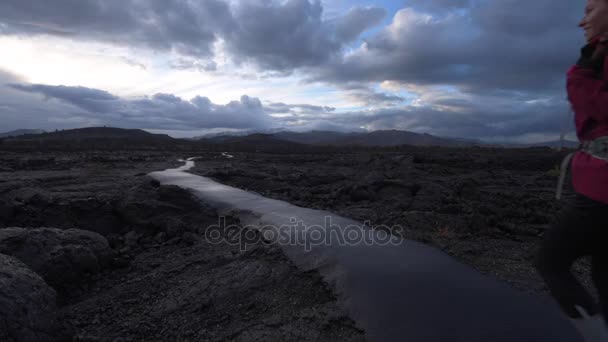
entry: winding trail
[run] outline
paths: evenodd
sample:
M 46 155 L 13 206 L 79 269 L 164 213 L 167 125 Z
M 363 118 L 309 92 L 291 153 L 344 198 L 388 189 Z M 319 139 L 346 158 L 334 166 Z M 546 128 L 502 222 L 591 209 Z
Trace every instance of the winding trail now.
M 520 292 L 502 282 L 485 276 L 436 249 L 414 241 L 393 239 L 388 242 L 384 232 L 367 227 L 360 223 L 325 211 L 307 209 L 224 185 L 207 178 L 188 173 L 196 158 L 189 158 L 183 167 L 149 174 L 163 185 L 176 185 L 188 190 L 204 202 L 237 216 L 244 225 L 253 225 L 262 231 L 266 237 L 279 244 L 286 255 L 299 267 L 305 270 L 317 270 L 328 283 L 352 318 L 364 329 L 369 341 L 456 342 L 537 342 L 541 341 L 578 342 L 582 340 L 554 303 L 546 299 Z M 350 243 L 343 243 L 336 237 L 347 232 L 349 237 L 357 234 L 382 242 L 371 244 L 361 239 Z M 320 243 L 319 234 L 326 232 L 327 220 L 331 220 L 330 232 L 336 233 L 329 243 Z

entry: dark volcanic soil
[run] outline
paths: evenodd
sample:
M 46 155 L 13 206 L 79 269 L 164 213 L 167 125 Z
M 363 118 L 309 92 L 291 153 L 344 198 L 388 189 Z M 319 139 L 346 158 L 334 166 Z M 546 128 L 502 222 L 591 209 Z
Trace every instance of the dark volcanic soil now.
M 384 225 L 393 233 L 435 246 L 485 274 L 502 279 L 525 291 L 546 295 L 546 289 L 531 264 L 540 239 L 565 202 L 555 201 L 556 169 L 565 153 L 540 148 L 523 150 L 431 148 L 400 148 L 393 151 L 375 150 L 288 154 L 231 152 L 233 159 L 219 153 L 201 153 L 185 156 L 178 152 L 19 152 L 0 152 L 0 229 L 6 227 L 81 229 L 97 232 L 106 237 L 117 256 L 112 266 L 86 276 L 69 287 L 58 289 L 58 320 L 66 340 L 90 341 L 360 341 L 365 334 L 344 313 L 317 273 L 298 271 L 275 246 L 259 244 L 242 251 L 235 245 L 209 243 L 202 238 L 209 226 L 218 223 L 217 213 L 179 188 L 157 186 L 145 175 L 150 172 L 179 166 L 178 158 L 201 156 L 192 172 L 213 178 L 217 181 L 301 206 L 327 210 L 377 226 Z M 587 275 L 588 265 L 584 261 L 575 267 L 579 275 Z M 573 196 L 568 183 L 565 201 Z
M 192 172 L 209 177 L 217 181 L 301 206 L 326 210 L 376 226 L 385 225 L 395 234 L 436 246 L 462 262 L 471 265 L 483 273 L 506 281 L 521 290 L 545 294 L 546 288 L 534 269 L 532 263 L 541 237 L 561 208 L 573 195 L 568 179 L 564 201 L 555 200 L 556 169 L 565 153 L 545 148 L 522 149 L 456 148 L 412 148 L 401 148 L 398 152 L 367 151 L 318 154 L 291 154 L 233 153 L 234 159 L 215 155 L 199 161 Z M 586 274 L 588 267 L 583 261 L 574 268 L 580 274 Z
M 363 341 L 363 334 L 338 306 L 335 297 L 325 286 L 317 272 L 301 272 L 276 247 L 265 244 L 250 246 L 244 252 L 234 245 L 209 243 L 203 239 L 205 230 L 219 220 L 216 212 L 177 187 L 157 187 L 145 174 L 149 172 L 179 166 L 177 159 L 185 156 L 163 152 L 12 153 L 0 152 L 0 227 L 49 227 L 65 229 L 76 228 L 98 232 L 107 238 L 117 257 L 113 266 L 85 276 L 71 287 L 58 289 L 58 319 L 66 340 L 87 341 Z

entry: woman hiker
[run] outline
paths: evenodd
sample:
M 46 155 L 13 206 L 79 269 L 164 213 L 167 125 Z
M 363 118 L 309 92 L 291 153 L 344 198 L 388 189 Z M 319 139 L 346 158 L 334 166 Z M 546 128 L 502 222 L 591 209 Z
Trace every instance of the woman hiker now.
M 567 72 L 567 91 L 569 101 L 574 112 L 577 135 L 581 144 L 579 151 L 568 156 L 562 165 L 562 174 L 558 188 L 559 199 L 565 170 L 572 157 L 572 181 L 575 192 L 575 197 L 557 218 L 552 226 L 546 233 L 538 254 L 536 266 L 553 296 L 587 342 L 608 341 L 608 326 L 606 320 L 608 316 L 608 213 L 608 7 L 608 0 L 587 0 L 584 17 L 579 25 L 585 32 L 587 43 L 581 50 L 580 59 Z M 592 268 L 592 280 L 599 293 L 599 304 L 592 297 L 569 271 L 575 260 L 583 256 L 591 256 Z

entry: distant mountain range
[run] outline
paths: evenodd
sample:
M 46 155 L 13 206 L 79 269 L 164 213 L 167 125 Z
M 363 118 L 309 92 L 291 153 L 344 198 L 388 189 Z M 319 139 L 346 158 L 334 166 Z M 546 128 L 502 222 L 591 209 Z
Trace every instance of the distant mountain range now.
M 332 131 L 321 131 L 295 132 L 283 130 L 272 134 L 263 134 L 259 133 L 247 134 L 217 133 L 205 136 L 200 141 L 213 144 L 232 143 L 238 143 L 243 144 L 249 141 L 259 143 L 263 140 L 276 143 L 280 141 L 308 145 L 355 146 L 389 147 L 402 145 L 423 146 L 467 147 L 474 146 L 500 147 L 507 148 L 548 147 L 557 148 L 563 145 L 559 140 L 532 144 L 501 144 L 485 142 L 477 139 L 439 137 L 424 133 L 423 134 L 397 130 L 382 130 L 370 132 L 355 132 L 347 133 Z M 578 142 L 564 141 L 564 147 L 573 148 L 578 146 Z
M 0 133 L 0 138 L 14 137 L 19 136 L 30 134 L 40 134 L 45 133 L 45 131 L 40 129 L 18 129 L 20 130 L 16 130 L 4 133 Z
M 247 141 L 254 141 L 261 142 L 262 139 L 268 142 L 273 141 L 277 143 L 282 142 L 288 142 L 307 145 L 357 146 L 389 147 L 402 145 L 425 146 L 469 146 L 482 143 L 479 141 L 471 139 L 453 139 L 437 137 L 427 134 L 422 134 L 404 131 L 392 130 L 385 130 L 383 131 L 342 133 L 333 131 L 321 131 L 299 132 L 283 131 L 272 134 L 262 134 L 258 133 L 244 136 L 227 134 L 208 137 L 198 140 L 200 141 L 219 144 L 224 143 L 243 143 Z
M 403 145 L 422 146 L 451 146 L 458 147 L 479 146 L 512 148 L 545 147 L 558 148 L 562 146 L 562 142 L 558 140 L 529 144 L 506 143 L 502 144 L 482 141 L 477 139 L 440 137 L 425 133 L 418 133 L 396 130 L 384 130 L 369 132 L 353 132 L 349 133 L 330 131 L 295 132 L 283 130 L 275 133 L 264 134 L 260 133 L 247 134 L 242 132 L 236 133 L 226 132 L 203 136 L 198 138 L 199 141 L 215 144 L 228 143 L 245 143 L 251 139 L 259 142 L 263 139 L 275 141 L 280 140 L 304 145 L 359 146 L 368 146 L 387 147 Z M 563 146 L 567 148 L 576 148 L 579 143 L 575 141 L 565 140 Z
M 166 144 L 189 144 L 197 142 L 202 144 L 219 145 L 246 146 L 283 147 L 303 145 L 328 146 L 353 146 L 376 147 L 388 147 L 404 145 L 423 146 L 464 147 L 478 146 L 516 148 L 539 147 L 545 146 L 555 148 L 562 146 L 562 141 L 553 141 L 531 144 L 503 144 L 489 143 L 474 139 L 437 137 L 429 134 L 395 130 L 382 130 L 370 132 L 355 132 L 347 133 L 332 131 L 321 131 L 295 132 L 277 129 L 261 133 L 256 131 L 215 133 L 201 137 L 186 139 L 176 139 L 164 134 L 154 134 L 138 129 L 126 129 L 107 127 L 93 127 L 50 132 L 45 132 L 41 130 L 18 130 L 0 134 L 0 137 L 18 143 L 58 143 L 65 144 L 70 141 L 79 143 L 94 142 L 107 142 L 112 141 L 113 146 L 118 146 L 122 143 L 151 144 L 156 146 Z M 574 148 L 578 146 L 577 142 L 565 141 L 564 146 L 568 148 Z
M 228 137 L 233 137 L 246 136 L 256 134 L 272 134 L 282 132 L 287 130 L 283 128 L 272 128 L 270 129 L 251 129 L 239 131 L 226 131 L 213 133 L 209 133 L 204 135 L 192 137 L 187 139 L 192 140 L 201 140 L 208 139 L 225 136 Z

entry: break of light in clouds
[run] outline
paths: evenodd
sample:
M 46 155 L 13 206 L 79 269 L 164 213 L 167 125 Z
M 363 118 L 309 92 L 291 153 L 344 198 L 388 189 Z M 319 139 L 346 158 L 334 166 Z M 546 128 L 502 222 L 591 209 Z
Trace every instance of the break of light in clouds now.
M 573 127 L 565 98 L 565 71 L 576 59 L 584 40 L 577 26 L 584 4 L 546 0 L 414 0 L 391 1 L 339 0 L 334 1 L 294 0 L 210 0 L 193 2 L 176 0 L 84 0 L 78 1 L 4 0 L 0 4 L 0 132 L 21 128 L 55 129 L 99 125 L 147 129 L 183 137 L 211 131 L 286 128 L 294 130 L 326 129 L 342 131 L 396 129 L 446 136 L 522 142 L 557 139 L 563 129 L 572 134 Z

